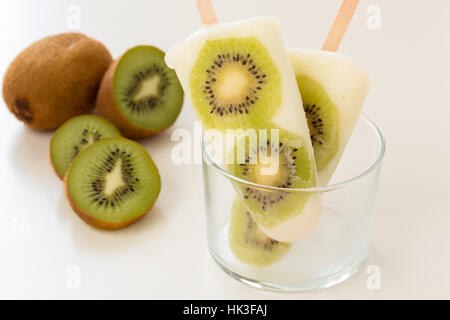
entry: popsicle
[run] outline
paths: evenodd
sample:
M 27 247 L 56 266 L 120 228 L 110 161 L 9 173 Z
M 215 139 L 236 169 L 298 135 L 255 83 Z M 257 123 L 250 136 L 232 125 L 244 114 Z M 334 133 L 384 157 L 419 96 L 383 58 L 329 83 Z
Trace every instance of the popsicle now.
M 308 128 L 302 107 L 302 103 L 288 55 L 280 33 L 277 20 L 270 17 L 262 17 L 230 23 L 205 25 L 187 39 L 171 48 L 166 55 L 166 63 L 176 71 L 177 75 L 199 118 L 206 129 L 213 128 L 221 130 L 237 128 L 250 128 L 263 127 L 267 124 L 287 130 L 308 140 Z
M 316 50 L 289 49 L 289 54 L 301 94 L 308 123 L 315 156 L 318 174 L 319 185 L 324 186 L 328 184 L 339 162 L 359 116 L 370 87 L 369 77 L 360 65 L 350 58 L 340 53 Z
M 178 44 L 168 51 L 166 58 L 167 65 L 175 70 L 182 85 L 205 129 L 215 128 L 224 131 L 228 129 L 278 129 L 281 133 L 277 140 L 268 139 L 265 151 L 276 157 L 278 170 L 270 173 L 264 173 L 267 169 L 258 153 L 247 149 L 246 161 L 253 159 L 254 163 L 233 163 L 227 168 L 234 174 L 250 182 L 281 188 L 307 188 L 316 186 L 317 176 L 311 141 L 300 94 L 292 67 L 280 33 L 277 20 L 270 17 L 262 17 L 232 23 L 205 25 L 186 40 Z M 235 184 L 244 205 L 248 207 L 255 221 L 268 236 L 278 241 L 291 242 L 309 233 L 313 228 L 320 214 L 321 208 L 319 195 L 284 192 L 280 190 L 271 191 Z

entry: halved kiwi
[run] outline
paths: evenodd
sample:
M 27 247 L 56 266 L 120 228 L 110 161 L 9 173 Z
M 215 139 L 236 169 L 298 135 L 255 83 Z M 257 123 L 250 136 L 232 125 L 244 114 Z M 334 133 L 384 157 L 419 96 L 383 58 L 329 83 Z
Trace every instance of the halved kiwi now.
M 50 160 L 58 176 L 63 179 L 71 163 L 81 150 L 93 143 L 103 138 L 120 136 L 120 133 L 114 125 L 108 121 L 95 115 L 83 115 L 71 119 L 62 125 L 54 134 L 50 143 Z
M 306 116 L 312 144 L 313 145 L 315 161 L 316 161 L 317 171 L 322 170 L 337 153 L 339 146 L 339 114 L 337 108 L 330 99 L 322 86 L 312 79 L 304 75 L 299 75 L 297 79 L 298 86 L 302 97 L 304 110 Z
M 206 41 L 199 54 L 190 76 L 190 83 L 192 103 L 205 127 L 218 129 L 249 128 L 271 119 L 281 105 L 281 75 L 270 54 L 266 48 L 257 38 L 250 37 L 246 38 L 228 38 Z
M 279 129 L 277 142 L 273 142 L 270 134 L 263 141 L 259 136 L 256 148 L 244 142 L 248 138 L 244 136 L 239 139 L 234 149 L 236 155 L 239 151 L 239 143 L 245 143 L 244 148 L 245 154 L 243 163 L 239 163 L 239 159 L 228 165 L 229 172 L 238 177 L 257 184 L 281 188 L 308 188 L 316 186 L 316 175 L 314 165 L 314 160 L 307 150 L 305 141 L 301 138 L 293 135 L 286 131 Z M 301 213 L 309 197 L 308 193 L 290 193 L 289 191 L 264 189 L 256 186 L 249 186 L 242 184 L 236 184 L 243 202 L 247 207 L 258 224 L 265 228 L 271 228 Z
M 102 229 L 120 229 L 140 219 L 153 205 L 160 191 L 161 184 L 158 169 L 145 149 L 137 143 L 120 137 L 103 139 L 84 149 L 73 161 L 65 178 L 66 193 L 72 207 L 79 217 L 92 226 Z
M 99 115 L 108 119 L 116 125 L 124 136 L 132 138 L 140 138 L 149 136 L 162 131 L 174 123 L 180 112 L 183 102 L 184 93 L 175 72 L 167 66 L 164 60 L 165 53 L 157 48 L 150 46 L 137 46 L 129 50 L 111 65 L 102 81 L 96 102 Z
M 270 238 L 263 233 L 253 219 L 250 213 L 244 205 L 237 199 L 233 202 L 229 231 L 229 242 L 230 248 L 234 255 L 240 260 L 245 263 L 260 266 L 265 266 L 274 263 L 283 257 L 289 250 L 291 246 L 291 243 L 280 242 Z

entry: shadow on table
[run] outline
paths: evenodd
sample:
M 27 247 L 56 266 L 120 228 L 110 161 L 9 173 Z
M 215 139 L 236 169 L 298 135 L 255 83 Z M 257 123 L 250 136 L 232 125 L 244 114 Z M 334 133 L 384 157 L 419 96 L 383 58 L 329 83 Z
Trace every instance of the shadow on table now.
M 78 247 L 83 251 L 94 252 L 97 254 L 109 254 L 112 252 L 118 252 L 133 247 L 137 247 L 142 243 L 153 240 L 148 238 L 157 237 L 160 229 L 160 224 L 166 220 L 166 216 L 157 204 L 139 221 L 121 230 L 109 231 L 99 230 L 88 225 L 82 220 L 78 216 L 72 209 L 64 194 L 63 193 L 56 208 L 58 214 L 58 218 L 69 224 L 72 235 L 74 245 Z
M 14 165 L 13 167 L 17 172 L 19 174 L 27 179 L 31 179 L 40 181 L 44 181 L 51 177 L 50 174 L 55 174 L 51 166 L 49 158 L 49 145 L 52 133 L 51 131 L 43 132 L 24 127 L 17 136 L 15 143 L 12 144 L 11 153 L 11 158 Z

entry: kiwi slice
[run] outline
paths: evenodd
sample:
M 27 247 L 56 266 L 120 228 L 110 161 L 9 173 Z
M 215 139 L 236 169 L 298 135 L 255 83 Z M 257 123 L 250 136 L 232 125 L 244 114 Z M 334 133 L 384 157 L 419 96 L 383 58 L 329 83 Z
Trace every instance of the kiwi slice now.
M 333 103 L 322 86 L 312 79 L 305 75 L 297 76 L 297 83 L 302 97 L 304 110 L 306 116 L 315 158 L 317 169 L 319 171 L 323 169 L 337 153 L 339 148 L 339 115 L 337 107 Z
M 180 112 L 183 103 L 184 93 L 175 72 L 167 66 L 164 60 L 165 53 L 157 48 L 150 46 L 138 46 L 128 50 L 125 54 L 112 64 L 103 79 L 97 99 L 97 106 L 99 114 L 113 122 L 126 137 L 138 138 L 145 137 L 161 132 L 175 122 Z
M 103 139 L 84 149 L 73 161 L 65 178 L 66 193 L 72 207 L 79 217 L 92 226 L 102 229 L 117 229 L 122 228 L 140 219 L 153 205 L 160 191 L 161 184 L 158 169 L 145 149 L 137 143 L 120 137 Z
M 93 143 L 103 138 L 120 136 L 120 133 L 114 125 L 108 121 L 97 116 L 91 115 L 83 115 L 71 119 L 62 125 L 54 134 L 50 143 L 50 156 L 51 162 L 58 176 L 63 179 L 71 163 L 81 150 Z
M 250 213 L 244 205 L 240 201 L 236 199 L 233 204 L 232 208 L 230 225 L 229 230 L 229 242 L 230 248 L 234 255 L 240 260 L 245 263 L 260 266 L 265 266 L 274 263 L 285 255 L 291 247 L 291 243 L 280 242 L 270 238 L 263 233 L 253 219 Z
M 245 159 L 243 163 L 238 163 L 238 159 L 228 166 L 229 172 L 238 177 L 254 183 L 280 188 L 308 188 L 316 186 L 316 176 L 314 162 L 307 149 L 305 141 L 301 138 L 293 135 L 286 131 L 280 129 L 278 143 L 271 142 L 270 134 L 264 141 L 259 139 L 257 148 L 245 144 Z M 257 224 L 265 228 L 271 228 L 289 219 L 295 215 L 300 214 L 309 197 L 308 193 L 291 193 L 281 190 L 269 190 L 240 184 L 236 185 L 244 203 L 251 212 Z M 236 155 L 238 151 L 238 144 L 247 137 L 242 137 L 233 150 Z M 268 171 L 268 168 L 277 169 Z
M 266 47 L 255 36 L 245 38 L 228 38 L 206 41 L 199 54 L 190 76 L 190 85 L 192 102 L 204 124 L 206 128 L 224 129 L 237 128 L 248 128 L 272 118 L 275 113 L 281 105 L 281 75 Z

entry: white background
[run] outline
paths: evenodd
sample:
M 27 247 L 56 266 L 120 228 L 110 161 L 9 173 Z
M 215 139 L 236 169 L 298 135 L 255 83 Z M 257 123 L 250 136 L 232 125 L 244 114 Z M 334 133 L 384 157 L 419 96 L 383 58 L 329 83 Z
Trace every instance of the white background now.
M 187 101 L 179 118 L 172 128 L 156 137 L 141 141 L 160 168 L 163 185 L 159 200 L 149 215 L 137 224 L 119 232 L 101 232 L 88 227 L 71 210 L 64 196 L 62 184 L 54 174 L 48 160 L 48 145 L 51 134 L 27 129 L 11 115 L 0 101 L 0 114 L 0 298 L 250 298 L 323 299 L 334 298 L 450 298 L 450 117 L 450 1 L 371 0 L 361 2 L 340 50 L 363 63 L 372 76 L 373 86 L 364 111 L 378 123 L 386 137 L 388 148 L 384 164 L 374 228 L 372 249 L 367 264 L 353 277 L 336 287 L 321 292 L 278 294 L 251 289 L 226 276 L 212 261 L 206 248 L 201 166 L 197 165 L 176 166 L 170 161 L 171 131 L 177 128 L 191 128 L 195 117 Z M 81 31 L 103 42 L 115 57 L 136 44 L 152 44 L 166 50 L 200 26 L 193 0 L 63 1 L 21 1 L 1 1 L 0 8 L 0 76 L 17 53 L 32 42 L 47 35 L 67 31 L 67 8 L 73 3 L 81 8 Z M 272 15 L 279 18 L 286 44 L 290 47 L 320 48 L 340 2 L 336 0 L 305 1 L 215 0 L 215 7 L 220 20 L 229 21 L 260 15 Z M 366 267 L 375 264 L 381 267 L 381 290 L 367 290 Z M 367 9 L 371 4 L 381 7 L 381 30 L 367 29 Z M 81 275 L 80 289 L 70 291 L 70 275 L 79 270 Z

